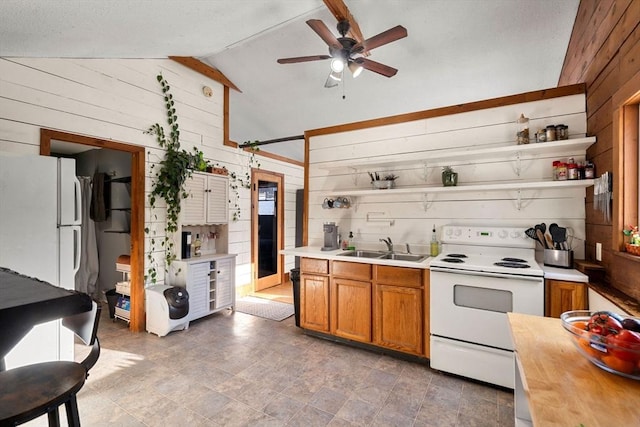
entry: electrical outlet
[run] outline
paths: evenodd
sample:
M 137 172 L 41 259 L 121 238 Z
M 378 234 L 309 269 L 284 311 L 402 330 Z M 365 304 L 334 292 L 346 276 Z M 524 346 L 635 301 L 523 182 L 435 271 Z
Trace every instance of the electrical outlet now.
M 596 250 L 595 257 L 597 261 L 602 261 L 602 244 L 600 243 L 596 243 Z

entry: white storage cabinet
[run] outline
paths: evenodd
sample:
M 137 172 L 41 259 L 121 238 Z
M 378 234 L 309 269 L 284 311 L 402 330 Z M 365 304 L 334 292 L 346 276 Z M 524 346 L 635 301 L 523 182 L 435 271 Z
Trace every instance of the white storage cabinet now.
M 218 175 L 199 172 L 193 172 L 192 176 L 185 181 L 185 190 L 189 194 L 187 198 L 183 199 L 181 203 L 181 210 L 179 222 L 183 225 L 228 224 L 229 211 L 228 204 L 229 197 L 228 194 L 228 177 L 222 175 Z
M 235 305 L 235 254 L 217 254 L 172 262 L 170 271 L 166 280 L 172 285 L 185 287 L 189 295 L 189 321 L 194 320 L 227 308 L 233 309 Z

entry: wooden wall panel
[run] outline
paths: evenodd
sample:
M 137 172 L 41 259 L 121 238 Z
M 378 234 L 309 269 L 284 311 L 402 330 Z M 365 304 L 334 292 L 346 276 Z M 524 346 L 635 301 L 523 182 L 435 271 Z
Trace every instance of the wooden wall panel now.
M 613 99 L 615 93 L 633 79 L 640 70 L 640 0 L 581 0 L 560 79 L 559 85 L 585 83 L 587 87 L 587 122 L 588 134 L 597 136 L 597 143 L 588 150 L 587 157 L 595 162 L 597 176 L 606 171 L 617 173 L 613 155 L 619 133 L 614 125 L 614 114 L 620 100 Z M 613 229 L 612 221 L 605 221 L 601 212 L 595 210 L 592 190 L 588 190 L 585 206 L 586 216 L 586 254 L 588 260 L 595 261 L 595 243 L 603 243 L 603 259 L 601 263 L 606 269 L 606 275 L 612 286 L 640 301 L 640 258 L 618 252 L 616 246 L 621 230 Z

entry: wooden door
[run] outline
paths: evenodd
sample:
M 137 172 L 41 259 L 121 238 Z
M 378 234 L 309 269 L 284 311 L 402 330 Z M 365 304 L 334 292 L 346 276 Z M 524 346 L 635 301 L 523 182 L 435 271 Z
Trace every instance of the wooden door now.
M 252 176 L 252 260 L 254 284 L 254 290 L 258 291 L 278 285 L 283 282 L 283 271 L 284 267 L 283 258 L 278 252 L 283 249 L 284 235 L 284 178 L 282 174 L 262 170 L 252 169 Z

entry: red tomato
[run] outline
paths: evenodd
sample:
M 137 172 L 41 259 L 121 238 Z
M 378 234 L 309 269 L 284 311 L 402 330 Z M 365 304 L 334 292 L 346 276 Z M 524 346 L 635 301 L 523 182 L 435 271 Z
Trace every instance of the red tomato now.
M 607 344 L 613 344 L 609 349 L 610 353 L 620 359 L 634 363 L 640 360 L 640 333 L 623 329 L 618 333 L 607 336 Z
M 610 334 L 614 334 L 623 329 L 620 321 L 609 313 L 607 312 L 596 312 L 591 318 L 588 325 L 590 331 L 597 334 L 601 335 L 606 336 Z

